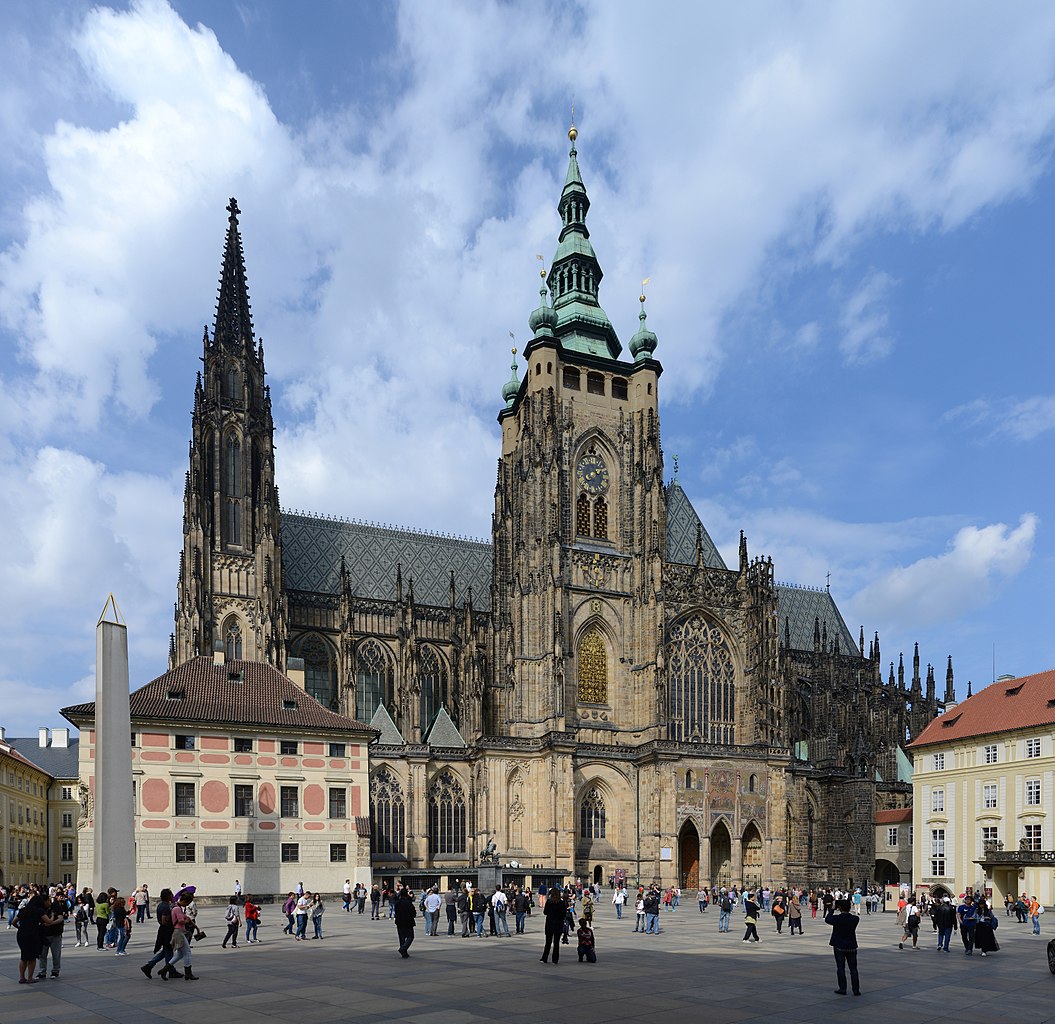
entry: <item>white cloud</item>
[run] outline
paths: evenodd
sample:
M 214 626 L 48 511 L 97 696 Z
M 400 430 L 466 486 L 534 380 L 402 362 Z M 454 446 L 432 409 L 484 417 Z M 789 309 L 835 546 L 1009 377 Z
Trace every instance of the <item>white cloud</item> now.
M 880 359 L 889 354 L 894 342 L 888 332 L 889 318 L 886 306 L 887 299 L 894 282 L 888 274 L 872 269 L 844 304 L 840 319 L 841 332 L 840 349 L 848 362 L 852 364 L 862 364 Z
M 962 422 L 971 427 L 987 427 L 991 435 L 1010 438 L 1022 442 L 1031 441 L 1055 428 L 1055 395 L 1038 395 L 1022 399 L 976 399 L 952 409 L 942 417 L 949 422 Z
M 981 527 L 967 526 L 957 532 L 944 553 L 922 558 L 907 566 L 894 568 L 856 593 L 851 601 L 854 608 L 868 608 L 875 617 L 894 625 L 899 631 L 953 622 L 970 611 L 983 606 L 991 600 L 997 587 L 1022 571 L 1030 560 L 1039 520 L 1034 514 L 1024 514 L 1014 529 L 1002 523 Z

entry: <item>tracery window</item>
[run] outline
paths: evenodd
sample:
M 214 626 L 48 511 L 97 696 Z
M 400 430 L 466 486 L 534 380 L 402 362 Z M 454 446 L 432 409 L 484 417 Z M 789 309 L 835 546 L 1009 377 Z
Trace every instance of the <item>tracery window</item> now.
M 718 627 L 710 625 L 701 615 L 695 614 L 675 624 L 671 629 L 668 646 L 669 716 L 669 738 L 676 740 L 697 740 L 703 742 L 729 744 L 734 742 L 735 696 L 735 669 L 727 639 Z
M 605 704 L 608 698 L 607 648 L 599 628 L 591 627 L 584 635 L 580 642 L 578 654 L 578 673 L 577 696 L 580 703 Z
M 580 809 L 580 839 L 606 839 L 606 812 L 604 803 L 599 791 L 595 788 L 589 791 L 583 798 Z
M 442 659 L 432 647 L 426 646 L 421 649 L 419 661 L 420 706 L 420 727 L 423 733 L 441 707 L 448 704 L 448 679 L 446 666 Z
M 298 640 L 294 647 L 294 656 L 304 659 L 305 685 L 306 692 L 324 706 L 329 707 L 335 704 L 337 691 L 335 655 L 332 647 L 317 634 L 312 633 Z
M 380 643 L 371 639 L 362 643 L 356 653 L 356 717 L 363 721 L 370 721 L 380 704 L 384 704 L 389 711 L 393 710 L 395 701 L 394 672 L 393 662 Z
M 398 855 L 403 853 L 405 844 L 405 807 L 403 790 L 395 776 L 386 768 L 382 768 L 372 776 L 370 789 L 371 809 L 371 848 L 374 855 Z
M 224 526 L 223 535 L 227 544 L 240 545 L 242 541 L 241 507 L 240 498 L 242 490 L 241 482 L 242 470 L 242 453 L 239 439 L 232 435 L 227 439 L 224 449 L 222 480 Z
M 243 659 L 243 644 L 241 630 L 237 619 L 229 619 L 224 634 L 225 659 L 229 661 Z
M 607 505 L 604 497 L 598 497 L 594 503 L 593 518 L 593 537 L 601 539 L 607 539 L 608 535 L 608 528 Z
M 233 400 L 239 398 L 239 380 L 238 371 L 236 365 L 232 363 L 228 365 L 226 372 L 226 397 Z
M 463 790 L 454 774 L 448 769 L 444 769 L 429 787 L 428 803 L 430 856 L 463 855 L 466 851 L 466 807 Z
M 582 536 L 589 536 L 591 523 L 590 508 L 590 504 L 588 496 L 584 493 L 580 493 L 577 499 L 576 506 L 576 534 Z

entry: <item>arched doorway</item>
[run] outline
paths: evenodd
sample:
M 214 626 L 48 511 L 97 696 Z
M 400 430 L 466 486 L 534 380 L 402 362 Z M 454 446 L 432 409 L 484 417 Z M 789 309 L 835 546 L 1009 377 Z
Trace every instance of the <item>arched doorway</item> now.
M 877 882 L 884 884 L 898 884 L 900 881 L 900 870 L 889 860 L 881 859 L 876 861 L 874 871 L 874 877 Z
M 750 888 L 757 888 L 762 884 L 763 876 L 763 845 L 761 836 L 756 825 L 753 821 L 747 827 L 742 836 L 742 872 L 744 885 Z
M 699 878 L 700 838 L 694 823 L 690 820 L 685 822 L 679 835 L 679 874 L 681 887 L 685 889 L 696 889 L 699 885 Z
M 593 873 L 593 880 L 595 884 L 601 884 L 603 880 L 603 874 L 602 865 L 599 864 L 595 866 Z
M 712 832 L 710 843 L 710 884 L 715 885 L 731 885 L 731 850 L 732 846 L 730 833 L 724 821 L 719 821 Z

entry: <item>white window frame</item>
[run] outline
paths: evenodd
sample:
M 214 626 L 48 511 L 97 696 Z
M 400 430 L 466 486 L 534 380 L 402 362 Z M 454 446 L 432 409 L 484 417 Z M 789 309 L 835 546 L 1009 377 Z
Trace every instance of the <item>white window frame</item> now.
M 997 764 L 999 761 L 999 755 L 998 746 L 995 744 L 991 744 L 984 747 L 984 762 L 986 765 Z
M 987 810 L 993 810 L 998 808 L 998 787 L 997 783 L 985 783 L 983 786 L 983 808 Z
M 1042 849 L 1043 837 L 1043 829 L 1041 824 L 1029 824 L 1024 826 L 1024 837 L 1028 844 L 1029 851 L 1038 851 Z
M 1039 777 L 1027 779 L 1025 783 L 1025 800 L 1026 806 L 1037 807 L 1042 806 L 1042 781 Z
M 1039 758 L 1042 756 L 1041 743 L 1040 737 L 1025 740 L 1026 746 L 1026 759 L 1032 759 Z
M 931 801 L 932 807 L 930 812 L 934 814 L 945 813 L 944 788 L 934 788 L 931 792 Z
M 931 877 L 945 877 L 946 871 L 945 840 L 945 828 L 931 829 Z
M 888 829 L 888 846 L 893 847 L 898 847 L 898 826 L 890 826 Z
M 945 752 L 933 754 L 933 769 L 936 771 L 941 771 L 945 769 Z

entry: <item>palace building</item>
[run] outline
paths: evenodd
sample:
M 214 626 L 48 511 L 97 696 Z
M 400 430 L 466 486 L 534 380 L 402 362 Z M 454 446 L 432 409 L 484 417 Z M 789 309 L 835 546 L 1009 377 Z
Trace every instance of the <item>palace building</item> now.
M 526 873 L 607 879 L 620 868 L 632 878 L 683 884 L 867 880 L 875 870 L 875 810 L 909 805 L 912 790 L 902 749 L 954 696 L 950 661 L 943 700 L 936 694 L 933 668 L 922 682 L 917 649 L 909 686 L 903 663 L 884 680 L 878 638 L 852 637 L 829 591 L 778 584 L 772 557 L 751 556 L 742 534 L 736 563 L 727 566 L 680 484 L 666 476 L 661 440 L 659 341 L 642 312 L 626 348 L 600 303 L 601 268 L 586 225 L 590 206 L 572 131 L 567 174 L 558 204 L 557 248 L 530 322 L 522 380 L 515 364 L 497 412 L 501 438 L 490 543 L 282 510 L 279 498 L 271 405 L 262 349 L 254 334 L 236 202 L 231 202 L 215 323 L 203 339 L 203 367 L 195 387 L 171 669 L 223 648 L 229 661 L 266 662 L 281 672 L 301 658 L 306 692 L 332 711 L 378 731 L 369 755 L 370 854 L 374 873 L 418 877 L 466 874 L 492 840 L 503 863 L 518 862 Z

